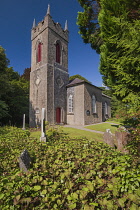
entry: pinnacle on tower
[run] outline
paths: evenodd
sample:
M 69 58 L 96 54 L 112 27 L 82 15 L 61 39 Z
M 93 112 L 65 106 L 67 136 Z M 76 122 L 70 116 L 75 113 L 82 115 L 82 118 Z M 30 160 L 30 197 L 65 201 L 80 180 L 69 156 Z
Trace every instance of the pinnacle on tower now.
M 50 5 L 48 3 L 47 15 L 50 15 Z
M 68 29 L 68 23 L 66 19 L 65 26 L 64 30 L 67 31 Z
M 36 23 L 34 18 L 32 29 L 33 28 L 37 27 L 36 26 Z

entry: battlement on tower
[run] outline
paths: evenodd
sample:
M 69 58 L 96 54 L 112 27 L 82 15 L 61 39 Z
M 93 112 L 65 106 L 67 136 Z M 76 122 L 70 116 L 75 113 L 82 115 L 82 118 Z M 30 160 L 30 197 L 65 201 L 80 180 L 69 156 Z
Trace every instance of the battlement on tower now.
M 49 29 L 51 30 L 60 36 L 66 41 L 68 42 L 68 38 L 69 32 L 67 28 L 67 24 L 66 26 L 67 23 L 65 23 L 65 27 L 64 29 L 62 28 L 60 23 L 56 22 L 58 23 L 55 23 L 50 15 L 51 14 L 46 14 L 45 18 L 43 19 L 45 20 L 43 20 L 36 25 L 35 26 L 35 22 L 34 22 L 31 33 L 31 40 L 35 39 L 38 35 L 42 33 L 45 29 Z

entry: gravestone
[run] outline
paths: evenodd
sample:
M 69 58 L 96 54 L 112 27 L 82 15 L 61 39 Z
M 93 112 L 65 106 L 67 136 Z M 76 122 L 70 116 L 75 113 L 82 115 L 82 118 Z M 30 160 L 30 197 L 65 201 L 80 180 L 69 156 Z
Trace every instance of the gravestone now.
M 27 172 L 30 167 L 31 159 L 29 154 L 27 150 L 25 149 L 21 154 L 19 158 L 19 164 L 20 170 L 25 171 L 23 172 Z
M 117 131 L 116 133 L 115 131 L 115 137 L 117 141 L 117 146 L 118 150 L 123 151 L 125 146 L 126 146 L 129 139 L 129 136 L 127 132 L 121 132 Z
M 25 113 L 23 116 L 23 126 L 22 130 L 25 130 Z
M 46 142 L 46 137 L 45 124 L 45 108 L 42 108 L 41 121 L 41 134 L 40 141 Z
M 112 134 L 110 130 L 111 129 L 106 129 L 106 132 L 104 134 L 104 142 L 108 144 L 109 146 L 114 147 L 114 139 Z

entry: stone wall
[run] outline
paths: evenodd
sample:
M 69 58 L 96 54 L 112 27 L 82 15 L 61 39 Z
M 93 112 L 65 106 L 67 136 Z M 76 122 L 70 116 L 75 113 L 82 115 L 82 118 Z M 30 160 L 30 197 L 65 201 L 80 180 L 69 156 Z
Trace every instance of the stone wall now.
M 33 28 L 31 33 L 32 47 L 31 71 L 30 88 L 30 126 L 32 127 L 36 126 L 36 124 L 40 125 L 41 115 L 41 109 L 45 107 L 46 113 L 46 121 L 49 121 L 49 123 L 54 124 L 56 121 L 56 107 L 60 107 L 63 111 L 63 122 L 67 123 L 66 122 L 66 86 L 68 83 L 68 31 L 63 30 L 60 24 L 54 22 L 48 13 L 43 20 L 38 25 Z M 61 59 L 60 64 L 56 63 L 56 43 L 59 41 L 61 49 Z M 41 43 L 41 61 L 37 63 L 37 53 L 38 43 Z
M 85 125 L 97 123 L 102 122 L 102 94 L 101 89 L 98 88 L 92 85 L 85 83 L 84 90 L 84 117 L 85 121 L 84 123 Z M 94 93 L 96 100 L 96 113 L 92 113 L 92 96 Z
M 63 112 L 63 116 L 64 115 L 61 119 L 61 123 L 66 123 L 67 104 L 67 94 L 66 85 L 68 84 L 69 80 L 69 75 L 66 71 L 62 70 L 62 68 L 56 64 L 55 63 L 54 70 L 54 109 L 55 111 L 57 107 L 60 107 L 62 112 Z M 54 116 L 54 120 L 56 123 L 56 113 Z
M 84 125 L 84 84 L 79 84 L 79 85 L 72 87 L 67 88 L 67 99 L 71 93 L 73 96 L 73 113 L 68 113 L 68 109 L 67 112 L 67 124 L 74 125 Z
M 111 98 L 107 96 L 103 95 L 102 96 L 102 121 L 104 121 L 108 119 L 109 118 L 111 118 Z M 105 103 L 107 103 L 107 115 L 105 112 Z
M 44 107 L 46 107 L 47 91 L 47 79 L 46 81 L 47 75 L 47 68 L 43 67 L 42 68 L 35 70 L 30 73 L 30 125 L 31 127 L 35 127 L 36 125 L 40 125 L 41 113 L 41 109 Z M 47 109 L 46 110 L 47 112 Z

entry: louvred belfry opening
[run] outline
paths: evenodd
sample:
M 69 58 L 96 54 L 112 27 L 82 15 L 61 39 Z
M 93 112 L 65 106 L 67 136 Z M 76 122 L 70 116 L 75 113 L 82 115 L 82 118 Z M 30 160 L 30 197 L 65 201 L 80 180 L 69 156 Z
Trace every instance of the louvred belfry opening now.
M 60 44 L 58 42 L 56 45 L 56 62 L 59 63 L 60 63 L 61 52 L 60 51 Z
M 37 59 L 37 62 L 40 62 L 41 60 L 41 43 L 38 44 Z

